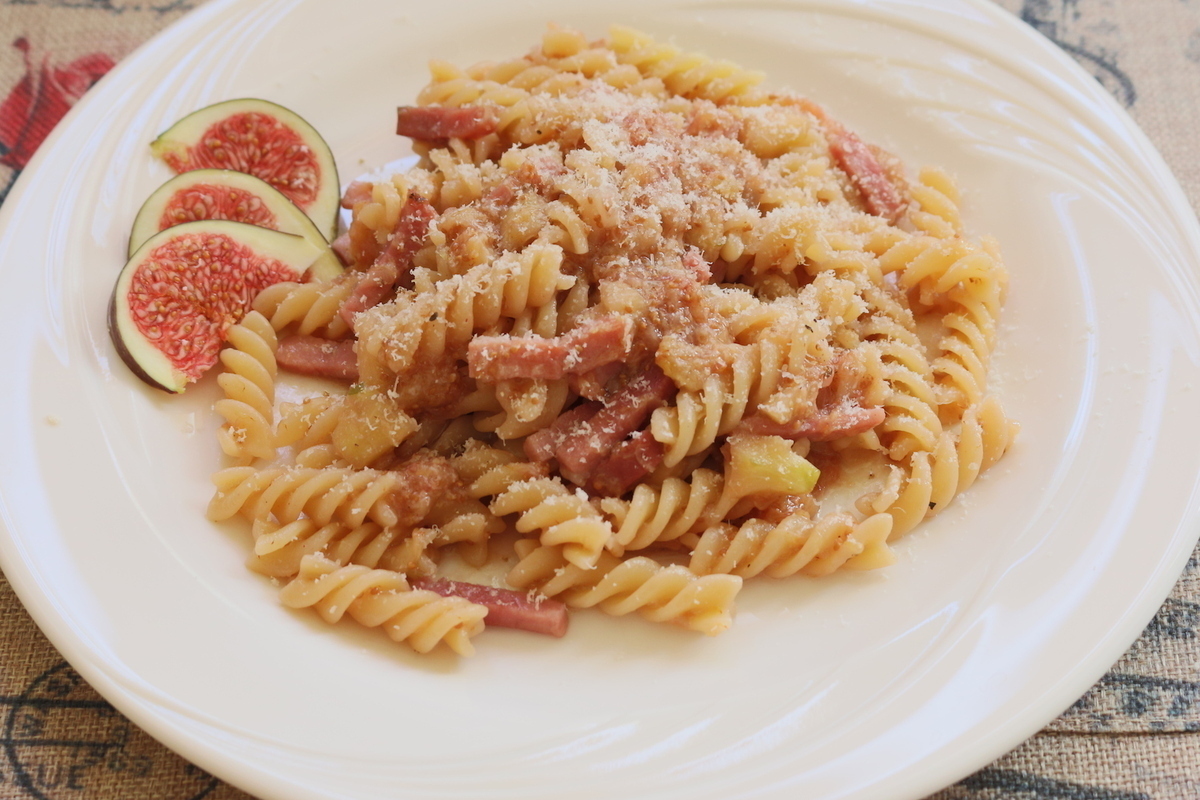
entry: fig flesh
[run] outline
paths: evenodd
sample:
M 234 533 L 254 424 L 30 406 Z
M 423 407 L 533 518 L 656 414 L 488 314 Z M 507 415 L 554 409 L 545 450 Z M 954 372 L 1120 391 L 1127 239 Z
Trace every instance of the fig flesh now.
M 178 173 L 205 168 L 227 169 L 254 175 L 275 187 L 307 214 L 327 240 L 335 236 L 340 194 L 336 165 L 329 147 L 313 127 L 297 114 L 277 104 L 252 97 L 220 102 L 198 110 L 179 120 L 151 144 L 151 151 Z
M 153 235 L 134 253 L 120 273 L 110 301 L 108 324 L 114 346 L 128 367 L 146 383 L 168 392 L 179 393 L 215 365 L 227 330 L 245 315 L 258 291 L 280 281 L 301 281 L 324 250 L 302 237 L 233 221 L 209 220 L 184 223 Z
M 266 182 L 249 174 L 230 170 L 200 169 L 181 173 L 160 186 L 143 204 L 133 223 L 127 255 L 131 255 L 155 233 L 185 222 L 210 219 L 220 219 L 246 223 L 301 236 L 326 251 L 313 265 L 313 279 L 331 278 L 342 272 L 341 264 L 329 248 L 327 240 L 305 214 L 283 194 Z

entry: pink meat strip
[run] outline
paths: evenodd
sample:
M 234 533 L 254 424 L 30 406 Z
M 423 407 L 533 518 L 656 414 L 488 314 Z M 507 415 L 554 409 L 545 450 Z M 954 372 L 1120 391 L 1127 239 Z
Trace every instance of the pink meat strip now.
M 397 134 L 423 141 L 437 141 L 451 138 L 478 139 L 494 132 L 498 121 L 498 112 L 489 106 L 446 107 L 427 106 L 400 106 L 397 115 Z
M 374 264 L 363 273 L 351 295 L 344 301 L 339 311 L 342 318 L 352 329 L 354 325 L 354 317 L 359 313 L 385 301 L 393 292 L 400 274 L 393 260 L 384 260 L 382 253 Z
M 555 380 L 563 376 L 569 351 L 561 337 L 549 338 L 534 336 L 515 337 L 507 335 L 477 336 L 470 341 L 467 354 L 468 374 L 472 379 L 491 383 L 518 378 L 529 378 Z
M 840 168 L 845 171 L 861 194 L 868 212 L 894 222 L 903 210 L 905 204 L 898 191 L 870 148 L 853 131 L 841 130 L 830 138 L 831 153 Z
M 397 284 L 408 287 L 413 257 L 423 244 L 432 221 L 437 215 L 436 209 L 420 195 L 411 192 L 400 212 L 396 226 L 385 249 L 362 275 L 354 291 L 343 303 L 339 312 L 345 322 L 352 327 L 355 315 L 389 299 Z
M 606 395 L 609 383 L 618 377 L 624 366 L 621 362 L 612 362 L 578 375 L 570 376 L 569 385 L 572 391 L 589 400 L 603 400 Z
M 658 467 L 664 458 L 664 449 L 661 443 L 655 440 L 649 430 L 642 430 L 637 432 L 630 438 L 620 443 L 609 457 L 598 465 L 591 476 L 592 487 L 598 494 L 616 497 L 621 496 L 639 481 Z
M 524 191 L 529 190 L 544 193 L 552 187 L 555 178 L 566 173 L 566 169 L 558 159 L 544 155 L 532 155 L 513 172 L 509 174 L 484 197 L 484 203 L 499 208 L 509 205 Z
M 739 428 L 747 432 L 760 435 L 775 435 L 794 439 L 803 438 L 812 441 L 828 441 L 862 433 L 873 428 L 884 420 L 886 413 L 882 407 L 863 407 L 848 399 L 835 405 L 818 409 L 816 413 L 804 419 L 786 423 L 778 423 L 764 416 L 758 415 L 748 419 Z
M 562 602 L 548 598 L 532 599 L 526 593 L 469 583 L 441 579 L 417 578 L 412 581 L 412 588 L 431 591 L 443 596 L 456 596 L 487 607 L 488 611 L 485 621 L 487 625 L 511 628 L 557 637 L 565 635 L 568 625 L 568 616 L 566 607 Z
M 554 450 L 562 473 L 576 483 L 584 484 L 597 466 L 628 436 L 643 427 L 653 411 L 667 401 L 675 390 L 674 383 L 653 363 L 607 400 L 597 412 L 565 434 Z
M 358 378 L 357 358 L 352 340 L 334 341 L 308 335 L 292 335 L 283 338 L 279 343 L 276 355 L 278 367 L 294 373 L 334 379 L 354 383 Z
M 352 209 L 357 205 L 370 201 L 373 195 L 372 183 L 368 181 L 358 180 L 351 182 L 340 200 L 341 207 L 347 209 Z
M 861 359 L 845 351 L 833 362 L 832 367 L 826 374 L 826 382 L 817 392 L 815 412 L 804 418 L 781 423 L 762 415 L 756 415 L 744 421 L 739 427 L 748 432 L 761 435 L 776 435 L 788 438 L 804 438 L 814 441 L 828 441 L 862 433 L 881 423 L 887 415 L 883 408 L 863 406 L 862 401 L 866 377 Z
M 585 373 L 625 358 L 631 348 L 633 325 L 631 320 L 613 315 L 607 315 L 587 320 L 567 334 L 551 338 L 532 336 L 514 337 L 506 335 L 475 337 L 468 346 L 468 371 L 471 378 L 488 382 L 520 378 L 558 380 L 568 375 Z
M 351 240 L 348 232 L 342 234 L 333 240 L 329 245 L 343 266 L 349 266 L 353 264 L 353 254 Z
M 624 359 L 631 350 L 634 325 L 631 319 L 614 315 L 605 315 L 586 320 L 563 336 L 570 353 L 565 366 L 567 374 L 583 374 Z
M 585 402 L 564 412 L 548 427 L 530 434 L 526 439 L 523 446 L 526 457 L 535 462 L 544 463 L 554 458 L 557 447 L 587 421 L 597 414 L 603 406 L 598 402 Z
M 806 438 L 812 441 L 828 441 L 854 435 L 868 431 L 884 421 L 887 412 L 881 407 L 863 407 L 850 402 L 845 402 L 836 406 L 819 410 L 817 413 L 805 420 L 798 430 L 797 438 Z

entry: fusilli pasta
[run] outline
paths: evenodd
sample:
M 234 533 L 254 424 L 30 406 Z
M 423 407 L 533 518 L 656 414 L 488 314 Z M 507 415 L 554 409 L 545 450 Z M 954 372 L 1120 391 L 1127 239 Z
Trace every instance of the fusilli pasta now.
M 214 410 L 227 420 L 217 434 L 224 453 L 246 463 L 261 458 L 269 459 L 274 456 L 274 392 L 277 369 L 275 354 L 277 339 L 268 321 L 259 313 L 252 311 L 237 325 L 230 328 L 226 337 L 230 346 L 222 350 L 219 357 L 225 370 L 217 379 L 226 396 L 214 404 Z
M 215 474 L 210 520 L 245 519 L 254 540 L 250 568 L 283 581 L 284 605 L 313 608 L 330 623 L 347 615 L 425 653 L 440 643 L 467 655 L 488 611 L 483 605 L 414 588 L 444 572 L 452 552 L 473 567 L 509 554 L 506 605 L 546 602 L 640 616 L 712 635 L 728 628 L 742 580 L 881 568 L 895 560 L 895 540 L 950 503 L 1010 448 L 1017 430 L 987 386 L 1008 277 L 996 242 L 971 235 L 951 176 L 932 166 L 909 178 L 903 165 L 797 94 L 763 88 L 763 75 L 615 26 L 605 41 L 554 25 L 527 55 L 463 68 L 439 61 L 415 105 L 399 108 L 397 131 L 411 138 L 419 162 L 401 174 L 351 183 L 343 200 L 351 219 L 338 249 L 351 269 L 333 282 L 279 284 L 261 292 L 224 353 L 221 446 L 235 464 Z M 298 338 L 353 361 L 337 373 L 349 384 L 274 407 L 275 371 Z
M 411 589 L 401 573 L 357 565 L 341 566 L 319 555 L 309 555 L 302 558 L 298 574 L 279 591 L 283 604 L 292 608 L 313 608 L 325 622 L 336 623 L 346 614 L 365 627 L 379 627 L 394 641 L 407 643 L 419 653 L 426 653 L 443 643 L 459 655 L 472 655 L 474 648 L 469 639 L 483 630 L 487 608 L 456 597 L 443 597 L 432 592 Z

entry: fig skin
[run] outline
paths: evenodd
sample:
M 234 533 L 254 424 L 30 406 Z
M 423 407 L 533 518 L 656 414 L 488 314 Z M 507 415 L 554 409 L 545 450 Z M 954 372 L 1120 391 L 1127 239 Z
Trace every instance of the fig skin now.
M 226 188 L 256 197 L 276 221 L 271 229 L 301 236 L 326 250 L 313 265 L 313 278 L 319 280 L 334 278 L 343 272 L 341 263 L 329 247 L 328 240 L 305 213 L 282 193 L 266 182 L 250 174 L 231 170 L 199 169 L 178 174 L 163 184 L 150 195 L 139 210 L 132 225 L 127 254 L 128 259 L 152 236 L 160 231 L 160 222 L 164 212 L 180 193 L 199 186 Z M 232 220 L 241 222 L 250 220 Z
M 124 337 L 120 335 L 117 320 L 117 312 L 118 304 L 116 286 L 110 297 L 107 316 L 107 325 L 113 345 L 121 359 L 134 375 L 147 384 L 162 391 L 174 394 L 182 393 L 186 386 L 186 382 L 182 385 L 168 385 L 158 380 L 142 368 L 138 360 L 126 345 Z
M 253 292 L 239 308 L 218 309 L 228 315 L 220 328 L 213 333 L 218 339 L 209 363 L 200 360 L 201 373 L 189 374 L 179 367 L 138 329 L 128 302 L 131 284 L 140 267 L 153 264 L 153 253 L 174 240 L 195 237 L 224 237 L 238 246 L 248 248 L 259 259 L 270 259 L 280 267 L 278 280 L 303 280 L 323 251 L 303 237 L 232 221 L 206 220 L 181 224 L 158 233 L 141 246 L 121 271 L 110 297 L 107 319 L 111 339 L 118 354 L 133 373 L 144 382 L 165 392 L 179 393 L 216 363 L 215 355 L 228 327 L 236 323 L 249 310 Z M 192 350 L 212 344 L 211 340 L 202 340 Z M 207 319 L 203 309 L 197 308 L 192 312 Z M 177 316 L 171 321 L 178 322 L 183 317 Z
M 226 163 L 209 151 L 192 152 L 201 142 L 215 137 L 212 128 L 236 117 L 252 114 L 270 118 L 296 136 L 313 156 L 317 167 L 319 184 L 315 189 L 315 199 L 307 203 L 297 201 L 297 205 L 308 215 L 325 238 L 330 241 L 336 235 L 338 210 L 340 205 L 340 187 L 335 160 L 328 145 L 312 125 L 293 111 L 270 101 L 257 98 L 241 98 L 216 103 L 197 110 L 180 119 L 151 143 L 151 151 L 179 173 L 203 167 L 233 168 L 264 179 L 279 172 L 273 167 L 258 173 L 254 164 L 238 165 Z M 284 194 L 289 194 L 285 185 L 277 185 Z M 202 160 L 196 164 L 194 157 Z

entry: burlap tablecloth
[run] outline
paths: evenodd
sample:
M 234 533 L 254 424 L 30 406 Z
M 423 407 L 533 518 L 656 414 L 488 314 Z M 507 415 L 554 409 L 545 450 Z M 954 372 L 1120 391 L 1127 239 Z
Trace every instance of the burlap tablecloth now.
M 1192 800 L 1200 797 L 1200 563 L 1199 553 L 1142 637 L 1091 691 L 1038 735 L 993 764 L 929 800 Z M 4 580 L 0 579 L 0 797 L 45 800 L 232 800 L 248 796 L 179 758 L 127 721 L 85 684 L 37 630 Z M 1200 200 L 1200 0 L 999 0 L 1000 4 L 1069 52 L 1125 105 L 1164 155 L 1196 209 Z M 140 43 L 200 3 L 183 0 L 0 0 L 0 153 L 0 202 L 48 130 L 97 78 Z

